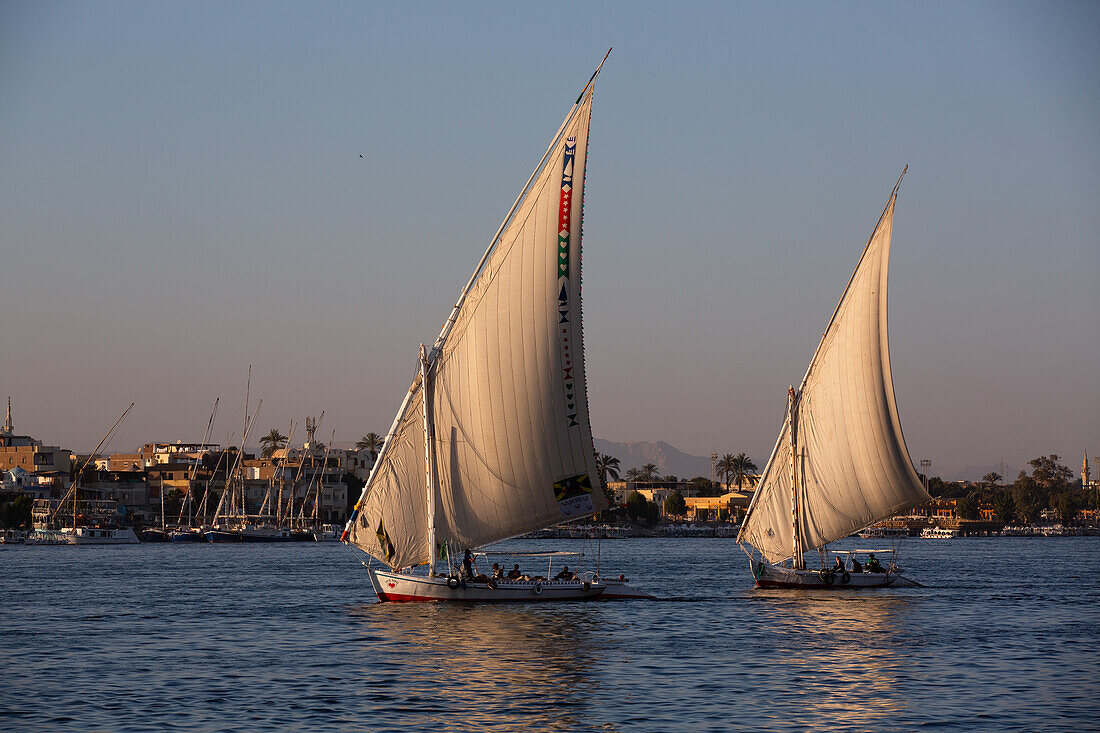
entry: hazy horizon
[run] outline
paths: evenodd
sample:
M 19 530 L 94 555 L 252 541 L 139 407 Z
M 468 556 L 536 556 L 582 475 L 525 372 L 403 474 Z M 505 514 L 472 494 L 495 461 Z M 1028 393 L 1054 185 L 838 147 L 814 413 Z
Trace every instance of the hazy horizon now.
M 264 400 L 253 438 L 326 411 L 317 439 L 348 445 L 370 430 L 384 435 L 415 371 L 418 343 L 431 342 L 495 229 L 607 46 L 615 45 L 596 87 L 585 195 L 584 300 L 586 361 L 593 433 L 613 442 L 667 442 L 688 454 L 739 453 L 766 460 L 782 420 L 788 384 L 797 384 L 899 173 L 909 163 L 895 213 L 890 284 L 890 345 L 897 402 L 911 458 L 946 467 L 1010 465 L 1055 452 L 1077 473 L 1083 451 L 1099 455 L 1100 275 L 1100 6 L 1087 3 L 935 3 L 915 5 L 556 4 L 550 7 L 476 4 L 389 6 L 336 2 L 313 5 L 8 2 L 0 7 L 0 401 L 12 396 L 16 431 L 72 450 L 89 451 L 131 400 L 137 404 L 111 449 L 201 439 L 215 397 L 222 398 L 213 442 L 240 441 L 246 374 L 252 364 L 252 405 Z

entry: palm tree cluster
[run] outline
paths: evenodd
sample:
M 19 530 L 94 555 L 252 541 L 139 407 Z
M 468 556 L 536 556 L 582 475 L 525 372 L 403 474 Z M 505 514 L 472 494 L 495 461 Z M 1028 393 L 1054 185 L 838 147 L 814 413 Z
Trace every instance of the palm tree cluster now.
M 631 468 L 626 472 L 625 477 L 627 481 L 636 482 L 647 482 L 668 481 L 675 482 L 676 477 L 672 476 L 661 478 L 658 472 L 658 466 L 652 463 L 648 463 L 640 468 Z
M 747 478 L 751 487 L 755 481 L 755 474 L 758 469 L 755 463 L 743 452 L 736 455 L 726 454 L 715 464 L 716 471 L 725 477 L 725 482 L 728 486 L 735 479 L 739 492 Z

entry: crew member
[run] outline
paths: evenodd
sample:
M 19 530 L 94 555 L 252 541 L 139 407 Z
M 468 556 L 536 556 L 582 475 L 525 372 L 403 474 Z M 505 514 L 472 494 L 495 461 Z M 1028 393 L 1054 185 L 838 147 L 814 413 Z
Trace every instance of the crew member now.
M 575 578 L 575 574 L 570 571 L 568 565 L 565 565 L 561 571 L 554 577 L 554 580 L 572 580 Z
M 462 563 L 463 565 L 465 576 L 468 579 L 474 579 L 473 559 L 474 559 L 472 551 L 466 547 Z

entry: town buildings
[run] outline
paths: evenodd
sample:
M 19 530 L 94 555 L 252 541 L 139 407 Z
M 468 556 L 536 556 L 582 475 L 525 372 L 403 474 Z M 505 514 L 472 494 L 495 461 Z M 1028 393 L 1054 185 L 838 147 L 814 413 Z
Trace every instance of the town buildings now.
M 37 498 L 47 496 L 66 486 L 71 472 L 72 458 L 70 452 L 57 446 L 48 446 L 30 436 L 16 434 L 13 423 L 11 401 L 9 396 L 5 421 L 0 431 L 0 473 L 4 490 L 31 494 Z
M 70 451 L 15 432 L 9 398 L 6 421 L 0 431 L 0 490 L 10 494 L 22 494 L 38 500 L 59 501 L 79 477 L 80 501 L 118 502 L 132 521 L 147 525 L 159 524 L 164 510 L 166 524 L 176 524 L 188 493 L 193 499 L 184 516 L 212 518 L 238 452 L 214 443 L 145 443 L 139 451 L 98 456 L 76 456 Z M 320 446 L 311 432 L 302 447 L 279 448 L 268 458 L 249 453 L 241 454 L 238 474 L 244 489 L 246 513 L 299 518 L 306 523 L 342 523 L 347 519 L 350 485 L 353 498 L 358 497 L 358 488 L 369 475 L 374 460 L 369 451 Z M 205 495 L 206 506 L 199 505 Z

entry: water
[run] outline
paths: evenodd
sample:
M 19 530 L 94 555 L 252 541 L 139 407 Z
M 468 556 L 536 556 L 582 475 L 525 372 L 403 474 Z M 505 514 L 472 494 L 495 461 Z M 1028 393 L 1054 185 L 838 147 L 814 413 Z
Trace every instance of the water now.
M 909 540 L 903 544 L 903 565 L 928 588 L 799 593 L 751 590 L 747 560 L 731 539 L 617 539 L 601 543 L 601 564 L 624 571 L 634 584 L 664 600 L 554 604 L 481 605 L 375 604 L 357 555 L 340 545 L 156 545 L 85 547 L 0 547 L 0 729 L 14 731 L 491 730 L 559 731 L 892 730 L 1095 730 L 1100 722 L 1100 538 Z M 524 547 L 580 549 L 566 541 L 526 541 Z M 884 540 L 850 541 L 837 548 L 884 544 Z

